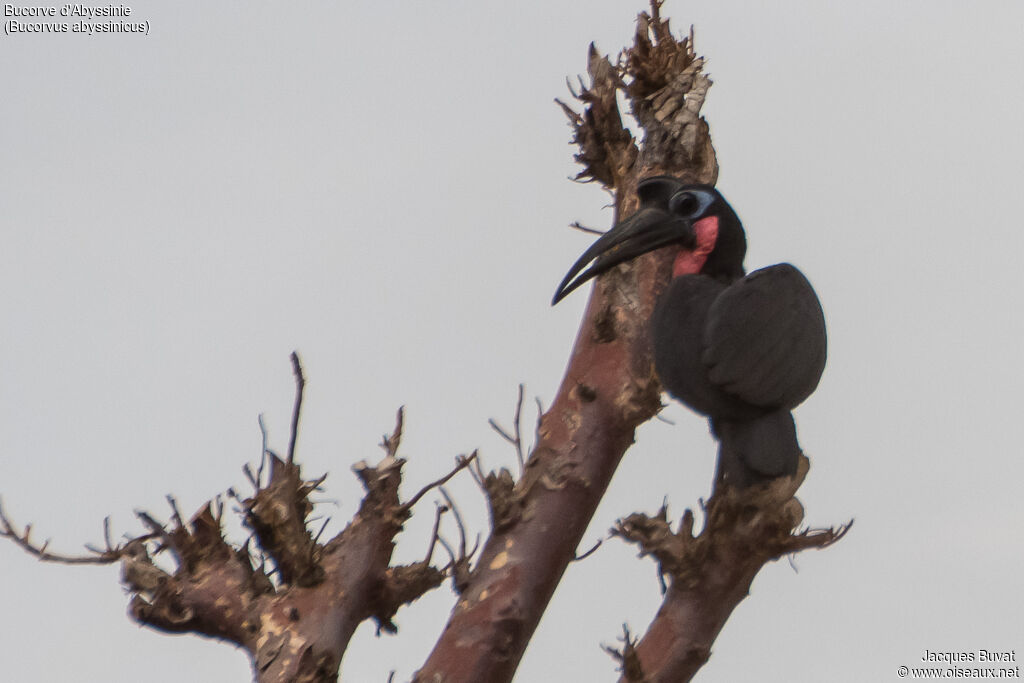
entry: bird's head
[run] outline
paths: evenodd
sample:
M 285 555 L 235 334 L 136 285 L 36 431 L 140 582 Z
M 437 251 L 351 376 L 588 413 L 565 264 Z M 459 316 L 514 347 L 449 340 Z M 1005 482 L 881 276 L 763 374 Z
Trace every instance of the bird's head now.
M 673 270 L 674 276 L 689 274 L 703 274 L 729 283 L 744 275 L 743 264 L 746 248 L 744 232 L 736 213 L 720 193 L 711 185 L 685 184 L 670 176 L 655 176 L 643 180 L 638 184 L 639 210 L 602 235 L 573 265 L 557 289 L 552 304 L 556 304 L 585 282 L 617 265 L 659 248 L 673 245 L 677 250 Z

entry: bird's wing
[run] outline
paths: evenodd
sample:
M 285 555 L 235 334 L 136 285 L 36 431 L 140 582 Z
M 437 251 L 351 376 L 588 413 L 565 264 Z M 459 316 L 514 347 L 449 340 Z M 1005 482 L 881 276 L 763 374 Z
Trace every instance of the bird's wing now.
M 709 309 L 704 330 L 704 352 L 702 358 L 712 382 L 727 392 L 755 405 L 791 408 L 803 401 L 816 387 L 824 367 L 826 352 L 826 336 L 823 312 L 815 292 L 803 274 L 790 264 L 779 264 L 755 272 L 727 287 L 716 299 Z

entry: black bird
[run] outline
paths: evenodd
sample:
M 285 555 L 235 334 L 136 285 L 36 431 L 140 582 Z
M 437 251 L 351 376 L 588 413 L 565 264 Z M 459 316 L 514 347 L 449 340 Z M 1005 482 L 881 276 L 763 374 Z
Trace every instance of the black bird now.
M 552 305 L 591 278 L 637 256 L 671 244 L 676 250 L 671 284 L 659 298 L 650 321 L 656 373 L 666 390 L 693 410 L 710 418 L 712 432 L 720 442 L 719 479 L 738 488 L 795 473 L 800 453 L 791 410 L 809 396 L 817 386 L 825 364 L 826 336 L 823 312 L 815 292 L 803 274 L 789 263 L 771 266 L 746 275 L 743 265 L 746 248 L 745 234 L 737 214 L 713 186 L 688 184 L 667 176 L 655 176 L 639 182 L 640 210 L 605 233 L 577 260 L 556 291 Z

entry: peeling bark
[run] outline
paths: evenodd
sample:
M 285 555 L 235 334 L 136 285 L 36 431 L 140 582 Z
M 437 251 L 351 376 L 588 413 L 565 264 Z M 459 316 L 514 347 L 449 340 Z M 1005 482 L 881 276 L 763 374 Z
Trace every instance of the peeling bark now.
M 436 646 L 414 681 L 455 683 L 510 681 L 538 623 L 626 449 L 633 443 L 636 427 L 659 412 L 661 387 L 654 373 L 646 325 L 656 299 L 670 277 L 669 257 L 664 249 L 622 265 L 596 282 L 556 399 L 539 424 L 537 444 L 526 463 L 524 476 L 508 490 L 511 474 L 494 475 L 506 481 L 500 497 L 491 491 L 493 531 Z M 600 182 L 615 193 L 616 216 L 627 215 L 637 208 L 635 189 L 639 178 L 663 172 L 710 184 L 718 173 L 706 125 L 698 114 L 708 82 L 687 38 L 677 42 L 665 25 L 642 13 L 634 46 L 625 52 L 624 64 L 614 65 L 591 44 L 588 53 L 589 84 L 581 81 L 576 97 L 584 106 L 581 114 L 559 101 L 569 118 L 583 168 L 578 178 Z M 668 87 L 682 106 L 658 105 L 656 114 L 644 121 L 647 142 L 640 149 L 623 125 L 615 96 L 622 91 L 631 99 L 634 111 L 646 111 Z M 662 145 L 679 151 L 673 154 L 661 153 Z

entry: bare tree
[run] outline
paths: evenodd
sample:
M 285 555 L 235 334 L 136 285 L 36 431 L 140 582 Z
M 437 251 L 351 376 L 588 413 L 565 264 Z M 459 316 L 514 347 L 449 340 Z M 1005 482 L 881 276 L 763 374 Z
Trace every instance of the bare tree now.
M 359 623 L 372 618 L 381 630 L 393 632 L 395 611 L 450 578 L 458 597 L 450 619 L 414 681 L 479 682 L 511 681 L 525 649 L 638 426 L 659 413 L 661 389 L 653 367 L 646 323 L 670 273 L 670 255 L 659 250 L 619 267 L 595 283 L 566 372 L 551 408 L 540 417 L 533 451 L 525 455 L 521 430 L 522 387 L 512 434 L 497 428 L 515 447 L 521 464 L 518 478 L 506 469 L 485 474 L 474 454 L 458 457 L 452 470 L 405 501 L 400 499 L 402 410 L 392 433 L 383 438 L 384 458 L 372 465 L 364 461 L 353 466 L 366 491 L 358 510 L 343 531 L 325 541 L 311 523 L 311 497 L 325 478 L 305 479 L 295 458 L 304 379 L 297 355 L 292 356 L 297 389 L 288 453 L 282 458 L 265 448 L 258 468 L 245 467 L 252 494 L 228 493 L 251 536 L 239 547 L 224 540 L 224 500 L 207 502 L 187 523 L 170 497 L 171 520 L 164 524 L 147 512 L 138 515 L 147 532 L 115 546 L 105 525 L 106 546 L 85 557 L 58 555 L 31 539 L 31 528 L 18 529 L 0 508 L 0 532 L 42 560 L 69 563 L 122 563 L 122 581 L 132 594 L 129 613 L 138 623 L 167 632 L 190 632 L 229 641 L 248 651 L 257 682 L 335 682 L 346 646 Z M 847 529 L 802 530 L 803 508 L 794 496 L 809 467 L 804 457 L 796 475 L 742 491 L 717 487 L 704 506 L 705 526 L 697 533 L 689 509 L 674 530 L 663 507 L 653 516 L 632 512 L 611 531 L 657 561 L 666 598 L 639 642 L 626 629 L 621 649 L 607 649 L 620 661 L 623 681 L 688 681 L 707 659 L 712 642 L 764 563 L 807 548 L 822 548 L 838 540 Z M 638 179 L 654 174 L 668 174 L 696 182 L 715 183 L 718 165 L 701 108 L 711 84 L 693 47 L 693 35 L 676 38 L 653 0 L 650 12 L 639 14 L 634 42 L 613 62 L 590 45 L 586 77 L 572 93 L 581 110 L 559 101 L 573 128 L 581 181 L 598 182 L 613 194 L 616 217 L 636 211 Z M 416 502 L 465 468 L 478 482 L 490 505 L 490 534 L 482 548 L 467 549 L 465 526 L 446 491 L 422 562 L 391 566 L 395 539 Z M 624 126 L 617 102 L 622 94 L 645 137 L 639 143 Z M 439 533 L 442 514 L 452 510 L 460 538 L 456 548 Z M 173 558 L 174 570 L 162 569 L 154 559 L 163 552 Z M 448 560 L 442 567 L 432 563 L 439 544 Z

